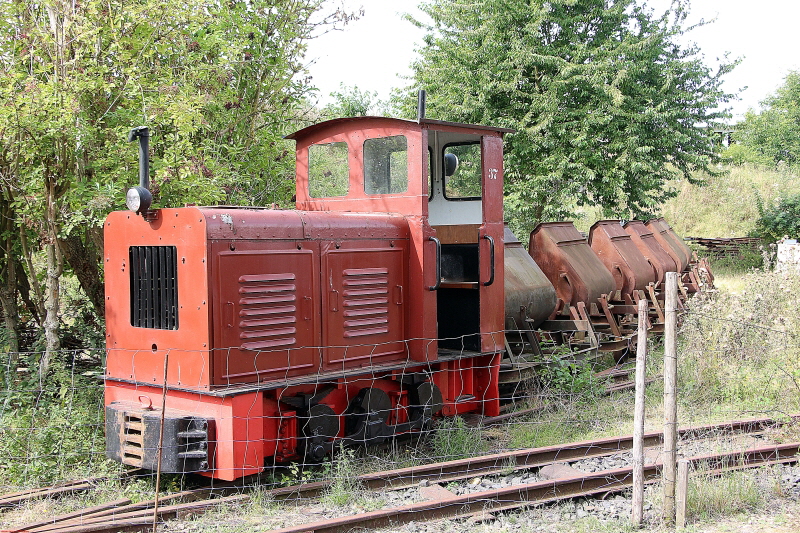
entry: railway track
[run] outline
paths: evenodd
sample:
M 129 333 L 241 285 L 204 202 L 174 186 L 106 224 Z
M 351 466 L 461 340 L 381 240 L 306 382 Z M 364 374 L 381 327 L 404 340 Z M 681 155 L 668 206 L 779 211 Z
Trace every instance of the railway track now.
M 358 480 L 366 488 L 373 491 L 400 490 L 423 486 L 428 500 L 409 505 L 329 520 L 325 522 L 282 529 L 282 533 L 313 531 L 325 532 L 346 531 L 358 527 L 374 528 L 414 521 L 504 511 L 539 503 L 622 491 L 631 485 L 632 477 L 629 467 L 589 473 L 566 469 L 552 479 L 459 495 L 448 491 L 441 485 L 461 482 L 479 477 L 484 478 L 617 454 L 632 449 L 633 441 L 629 435 L 541 448 L 528 449 L 360 475 Z M 156 511 L 154 501 L 132 503 L 128 500 L 120 500 L 6 530 L 10 532 L 53 533 L 101 533 L 124 530 L 141 531 L 152 527 L 155 513 L 160 522 L 202 512 L 219 505 L 245 502 L 249 497 L 231 483 L 162 496 Z M 701 455 L 691 458 L 693 464 L 703 464 L 716 472 L 796 461 L 800 450 L 800 443 L 759 447 L 712 455 Z M 772 419 L 756 419 L 684 428 L 679 431 L 682 439 L 759 433 L 781 423 Z M 332 485 L 328 481 L 271 489 L 268 494 L 277 500 L 308 499 L 318 497 Z M 645 467 L 645 478 L 649 483 L 659 479 L 662 464 L 655 463 Z M 659 431 L 645 434 L 645 447 L 655 447 L 662 444 L 663 436 Z M 1 496 L 0 502 L 22 494 Z M 800 414 L 792 419 L 800 420 Z
M 358 529 L 396 526 L 413 521 L 423 521 L 460 516 L 484 516 L 488 513 L 496 513 L 536 504 L 548 503 L 571 498 L 600 495 L 622 491 L 632 485 L 632 468 L 622 468 L 556 479 L 467 494 L 447 496 L 440 491 L 436 499 L 405 506 L 348 516 L 340 518 L 275 530 L 274 533 L 337 533 Z M 689 459 L 693 466 L 710 465 L 714 467 L 711 472 L 717 474 L 735 470 L 797 461 L 800 450 L 800 442 L 747 450 L 741 450 L 724 454 L 713 454 L 693 457 Z M 662 464 L 645 465 L 644 478 L 646 483 L 654 483 L 660 479 Z

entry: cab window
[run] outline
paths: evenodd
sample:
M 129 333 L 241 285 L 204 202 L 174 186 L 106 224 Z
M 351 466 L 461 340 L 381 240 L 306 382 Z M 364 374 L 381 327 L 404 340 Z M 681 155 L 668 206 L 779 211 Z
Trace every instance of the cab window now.
M 389 194 L 406 192 L 408 188 L 408 153 L 407 140 L 404 135 L 368 139 L 364 142 L 363 149 L 364 173 L 364 189 L 366 194 Z
M 344 142 L 332 142 L 328 143 L 311 145 L 308 150 L 309 164 L 309 195 L 314 198 L 347 196 L 349 189 L 348 145 Z
M 448 176 L 446 172 L 444 178 L 444 196 L 448 199 L 475 199 L 481 197 L 481 177 L 482 173 L 481 160 L 481 147 L 479 142 L 473 143 L 463 143 L 446 145 L 443 152 L 443 159 L 452 154 L 458 159 L 454 174 Z

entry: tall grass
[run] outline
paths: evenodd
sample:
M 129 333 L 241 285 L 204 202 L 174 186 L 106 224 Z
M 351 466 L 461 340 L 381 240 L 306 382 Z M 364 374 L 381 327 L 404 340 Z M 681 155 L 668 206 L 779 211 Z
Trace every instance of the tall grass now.
M 686 514 L 689 520 L 707 520 L 749 511 L 757 510 L 764 505 L 765 501 L 756 479 L 752 472 L 732 472 L 722 476 L 710 477 L 701 471 L 694 473 L 688 487 Z
M 442 418 L 437 421 L 431 444 L 434 457 L 432 459 L 438 461 L 454 460 L 482 454 L 486 452 L 488 448 L 487 442 L 482 437 L 480 428 L 468 426 L 462 418 L 457 416 L 452 418 Z
M 791 169 L 771 169 L 749 165 L 728 167 L 728 174 L 716 178 L 706 177 L 704 186 L 692 185 L 685 181 L 672 183 L 672 187 L 678 191 L 678 196 L 666 202 L 662 207 L 662 214 L 679 235 L 686 236 L 715 237 L 733 237 L 748 236 L 755 229 L 755 222 L 759 215 L 757 205 L 759 196 L 765 205 L 782 195 L 800 192 L 800 179 Z
M 745 275 L 738 291 L 721 291 L 713 297 L 696 298 L 690 304 L 681 333 L 679 373 L 679 393 L 688 414 L 698 417 L 734 416 L 741 413 L 793 412 L 800 408 L 800 368 L 797 363 L 800 358 L 800 316 L 797 312 L 797 289 L 800 278 L 797 274 L 768 273 L 755 271 Z
M 721 177 L 695 176 L 703 181 L 703 185 L 693 185 L 684 180 L 678 180 L 666 185 L 679 194 L 656 209 L 680 236 L 716 237 L 740 237 L 750 235 L 755 228 L 755 222 L 758 217 L 758 197 L 767 206 L 778 197 L 800 192 L 800 182 L 796 173 L 789 168 L 773 169 L 745 164 L 747 165 L 726 167 L 727 173 Z M 606 217 L 601 206 L 576 207 L 575 225 L 581 231 L 587 232 L 593 223 Z

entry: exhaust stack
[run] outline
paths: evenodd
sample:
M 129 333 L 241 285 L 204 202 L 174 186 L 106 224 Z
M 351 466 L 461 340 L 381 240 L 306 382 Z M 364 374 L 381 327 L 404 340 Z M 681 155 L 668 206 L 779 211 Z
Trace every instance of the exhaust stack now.
M 139 141 L 139 186 L 130 188 L 127 192 L 126 197 L 126 206 L 137 214 L 141 214 L 146 217 L 152 202 L 152 195 L 149 190 L 149 128 L 145 126 L 141 126 L 132 129 L 128 136 L 128 142 Z

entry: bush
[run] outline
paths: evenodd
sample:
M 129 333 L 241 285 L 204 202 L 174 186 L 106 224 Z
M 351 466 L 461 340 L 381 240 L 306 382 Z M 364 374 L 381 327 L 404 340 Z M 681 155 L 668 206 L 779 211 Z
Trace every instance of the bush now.
M 588 362 L 583 360 L 575 361 L 569 358 L 556 356 L 539 371 L 538 375 L 541 380 L 543 393 L 563 399 L 592 401 L 604 391 L 603 382 L 595 376 L 594 370 Z
M 721 154 L 723 162 L 736 166 L 742 166 L 748 164 L 764 166 L 772 165 L 770 158 L 763 155 L 753 148 L 742 144 L 732 144 L 726 149 Z
M 0 395 L 0 486 L 23 486 L 38 485 L 82 476 L 99 475 L 119 468 L 105 458 L 104 429 L 103 383 L 92 376 L 92 372 L 78 373 L 79 355 L 68 358 L 70 352 L 60 352 L 53 360 L 53 372 L 41 383 L 35 371 L 19 372 L 6 369 L 1 373 L 3 385 Z M 35 368 L 39 354 L 33 353 L 20 358 L 21 363 L 31 369 Z
M 760 250 L 749 248 L 742 248 L 737 256 L 731 257 L 724 257 L 710 260 L 714 275 L 733 275 L 742 274 L 764 267 L 764 256 Z
M 756 222 L 756 232 L 759 237 L 768 242 L 774 242 L 785 236 L 793 238 L 800 236 L 800 193 L 789 196 L 780 197 L 775 204 L 769 207 L 765 207 L 759 199 L 758 204 L 759 218 Z

